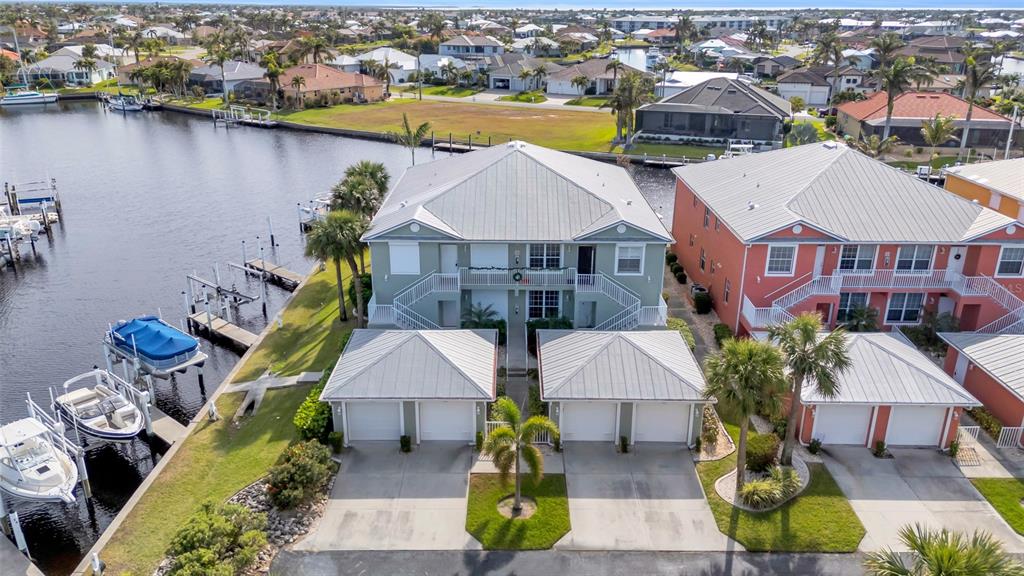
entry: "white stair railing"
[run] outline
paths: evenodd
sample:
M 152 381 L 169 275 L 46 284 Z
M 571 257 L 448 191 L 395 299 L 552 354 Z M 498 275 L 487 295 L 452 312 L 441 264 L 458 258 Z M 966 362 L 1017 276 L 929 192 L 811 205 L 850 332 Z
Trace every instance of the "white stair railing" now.
M 771 306 L 781 308 L 787 310 L 810 297 L 822 294 L 837 294 L 838 290 L 834 284 L 832 276 L 817 276 L 786 294 L 774 300 Z
M 593 282 L 588 288 L 592 286 L 597 289 L 583 291 L 599 291 L 624 307 L 621 311 L 596 326 L 593 330 L 610 330 L 615 331 L 630 330 L 639 326 L 641 303 L 639 297 L 604 274 L 600 273 L 596 275 L 588 275 Z
M 438 324 L 416 312 L 411 308 L 415 303 L 435 292 L 456 292 L 460 290 L 460 281 L 458 273 L 441 274 L 433 271 L 408 287 L 396 296 L 393 301 L 393 310 L 395 323 L 407 329 L 441 329 Z

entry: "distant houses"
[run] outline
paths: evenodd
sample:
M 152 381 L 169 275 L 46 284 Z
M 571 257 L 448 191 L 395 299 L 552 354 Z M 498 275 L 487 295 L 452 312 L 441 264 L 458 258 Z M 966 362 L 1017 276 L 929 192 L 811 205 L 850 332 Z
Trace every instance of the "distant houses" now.
M 577 96 L 582 95 L 580 88 L 573 84 L 573 79 L 579 76 L 586 77 L 589 81 L 589 85 L 582 90 L 584 95 L 604 95 L 612 93 L 617 85 L 620 78 L 629 71 L 641 73 L 638 69 L 628 66 L 617 72 L 608 69 L 609 59 L 591 59 L 580 63 L 567 66 L 547 76 L 547 93 L 552 94 Z
M 486 36 L 472 36 L 464 34 L 451 38 L 440 43 L 439 50 L 440 55 L 456 57 L 465 60 L 477 60 L 485 57 L 505 53 L 504 45 L 494 37 Z
M 382 82 L 366 74 L 344 72 L 323 64 L 302 64 L 286 69 L 279 78 L 280 90 L 292 107 L 300 108 L 307 106 L 362 102 L 376 102 L 384 99 L 384 87 Z M 267 79 L 240 81 L 235 88 L 236 94 L 245 99 L 266 103 L 271 101 L 271 85 Z

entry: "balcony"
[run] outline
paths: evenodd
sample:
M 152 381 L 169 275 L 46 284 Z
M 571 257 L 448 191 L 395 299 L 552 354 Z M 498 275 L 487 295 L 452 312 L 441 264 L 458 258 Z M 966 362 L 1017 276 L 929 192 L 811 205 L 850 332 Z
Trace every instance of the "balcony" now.
M 536 288 L 575 289 L 577 284 L 577 277 L 576 268 L 546 269 L 516 268 L 471 268 L 461 267 L 459 271 L 459 281 L 462 288 L 482 287 L 505 288 Z

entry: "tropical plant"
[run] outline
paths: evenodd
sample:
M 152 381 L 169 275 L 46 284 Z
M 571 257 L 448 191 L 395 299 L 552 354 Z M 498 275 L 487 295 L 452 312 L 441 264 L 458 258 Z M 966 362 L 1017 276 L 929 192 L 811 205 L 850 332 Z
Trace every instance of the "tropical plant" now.
M 779 397 L 785 386 L 782 356 L 776 348 L 768 343 L 750 339 L 730 339 L 725 341 L 720 352 L 710 355 L 705 359 L 704 368 L 708 384 L 704 391 L 707 398 L 717 398 L 719 402 L 737 413 L 740 420 L 740 431 L 737 446 L 736 490 L 739 494 L 745 484 L 747 443 L 750 417 L 764 410 L 776 411 Z
M 265 69 L 264 76 L 269 82 L 271 86 L 271 109 L 277 110 L 277 104 L 278 94 L 281 88 L 280 83 L 280 76 L 284 73 L 284 68 L 278 63 L 278 53 L 271 51 L 264 54 L 260 61 L 260 65 Z
M 623 141 L 623 131 L 627 145 L 632 137 L 635 121 L 635 109 L 654 100 L 654 79 L 635 71 L 627 71 L 617 85 L 612 95 L 602 106 L 611 109 L 616 118 L 616 142 Z
M 224 36 L 220 34 L 214 34 L 208 39 L 206 47 L 207 52 L 203 59 L 209 65 L 218 67 L 220 71 L 221 81 L 221 87 L 223 103 L 227 105 L 229 101 L 226 79 L 225 63 L 231 59 L 232 55 L 230 48 L 226 45 Z
M 343 209 L 352 211 L 368 219 L 372 217 L 379 208 L 384 196 L 387 192 L 390 178 L 385 166 L 381 163 L 367 160 L 363 160 L 346 168 L 343 179 L 332 188 L 332 207 L 336 209 Z
M 787 147 L 796 146 L 817 142 L 819 138 L 817 127 L 811 122 L 799 122 L 794 124 L 785 138 L 785 143 Z
M 846 47 L 836 32 L 832 31 L 823 34 L 818 37 L 811 55 L 811 60 L 824 65 L 832 63 L 833 67 L 833 72 L 832 91 L 837 93 L 840 89 L 839 71 L 843 61 L 843 51 Z
M 900 541 L 909 549 L 909 553 L 902 553 L 889 549 L 867 554 L 864 565 L 868 574 L 874 576 L 1020 576 L 1024 573 L 1024 566 L 1005 552 L 1001 543 L 986 532 L 976 531 L 968 538 L 965 534 L 945 529 L 932 529 L 916 524 L 903 526 L 899 531 Z
M 298 94 L 306 85 L 306 81 L 303 75 L 294 75 L 290 81 L 290 85 Z
M 664 97 L 664 88 L 668 72 L 674 69 L 672 67 L 667 61 L 660 61 L 650 68 L 652 72 L 659 75 L 661 80 L 662 90 L 661 97 Z
M 955 123 L 955 119 L 952 115 L 944 117 L 938 113 L 930 120 L 922 121 L 921 133 L 925 143 L 929 145 L 931 150 L 930 159 L 935 158 L 937 154 L 935 149 L 948 141 L 958 139 L 955 135 L 956 131 Z
M 914 59 L 897 58 L 890 65 L 876 70 L 873 74 L 881 83 L 881 87 L 886 93 L 886 114 L 882 139 L 886 139 L 890 136 L 892 116 L 895 100 L 900 94 L 905 93 L 915 79 L 923 75 L 923 69 L 915 64 Z
M 880 67 L 887 67 L 897 57 L 898 51 L 906 45 L 898 34 L 892 32 L 888 32 L 878 36 L 871 40 L 869 46 L 873 51 L 878 60 Z
M 462 328 L 482 328 L 499 318 L 498 312 L 494 309 L 492 304 L 484 305 L 481 303 L 471 305 L 469 309 L 462 313 Z
M 913 76 L 914 87 L 915 91 L 920 91 L 922 86 L 929 86 L 933 85 L 936 78 L 948 71 L 947 67 L 941 64 L 933 57 L 923 57 L 919 56 L 914 58 L 917 66 L 917 70 Z
M 675 39 L 679 46 L 679 54 L 683 54 L 687 44 L 697 38 L 698 32 L 696 25 L 690 16 L 682 15 L 678 19 L 674 27 Z
M 412 164 L 415 165 L 415 151 L 429 132 L 431 125 L 429 122 L 424 122 L 414 129 L 410 123 L 407 114 L 403 113 L 402 119 L 403 119 L 401 132 L 388 132 L 389 137 L 395 142 L 410 149 Z
M 322 37 L 316 36 L 311 36 L 300 39 L 299 44 L 300 44 L 299 53 L 300 57 L 304 59 L 307 56 L 311 56 L 314 64 L 320 63 L 323 57 L 329 54 L 329 47 L 327 43 Z
M 87 85 L 92 85 L 92 75 L 97 69 L 97 61 L 93 58 L 83 56 L 74 62 L 74 69 L 85 72 Z
M 875 332 L 879 331 L 878 322 L 879 313 L 877 308 L 863 306 L 859 306 L 849 311 L 846 319 L 843 323 L 844 328 L 850 332 Z
M 979 90 L 995 81 L 998 74 L 995 66 L 984 52 L 973 50 L 965 50 L 966 57 L 965 62 L 965 78 L 964 97 L 968 102 L 968 109 L 964 121 L 964 127 L 960 141 L 958 157 L 964 157 L 969 139 L 970 127 L 976 98 Z
M 308 440 L 288 447 L 278 461 L 268 472 L 267 485 L 267 495 L 274 506 L 280 509 L 289 509 L 308 501 L 316 495 L 329 478 L 331 471 L 330 449 L 318 440 Z
M 605 71 L 611 71 L 613 75 L 613 79 L 612 83 L 613 89 L 618 85 L 618 74 L 626 70 L 626 65 L 618 59 L 612 59 L 605 65 Z
M 860 140 L 853 141 L 853 144 L 857 150 L 873 158 L 878 158 L 888 153 L 898 144 L 899 140 L 895 135 L 885 138 L 881 138 L 876 133 L 864 139 L 863 133 Z
M 266 545 L 266 516 L 254 512 L 240 504 L 206 501 L 175 534 L 167 551 L 173 558 L 168 574 L 178 576 L 210 575 L 225 576 L 244 573 L 257 557 L 260 551 Z
M 839 394 L 838 380 L 841 374 L 850 368 L 852 362 L 847 352 L 846 331 L 842 328 L 838 328 L 827 334 L 821 334 L 822 322 L 819 313 L 806 312 L 784 324 L 771 325 L 768 330 L 769 340 L 778 345 L 785 359 L 790 382 L 790 406 L 787 423 L 787 432 L 780 461 L 782 465 L 789 466 L 792 462 L 792 452 L 797 440 L 799 411 L 796 406 L 802 400 L 802 391 L 805 384 L 811 384 L 819 397 L 834 398 Z
M 314 222 L 307 236 L 305 251 L 307 257 L 320 260 L 325 263 L 329 260 L 334 264 L 336 275 L 337 293 L 339 305 L 339 319 L 346 322 L 348 318 L 345 302 L 341 268 L 341 262 L 345 257 L 347 240 L 345 227 L 346 223 L 331 216 L 342 212 L 331 212 L 325 219 Z
M 539 434 L 546 432 L 553 438 L 559 435 L 558 427 L 548 417 L 540 415 L 532 415 L 524 422 L 518 406 L 513 400 L 507 397 L 500 397 L 494 406 L 494 418 L 503 423 L 489 433 L 483 444 L 483 452 L 492 457 L 502 482 L 507 484 L 510 473 L 515 475 L 515 487 L 513 507 L 513 515 L 522 511 L 520 460 L 526 463 L 535 484 L 542 480 L 544 460 L 543 454 L 533 443 Z
M 578 90 L 581 97 L 582 97 L 585 91 L 590 85 L 590 79 L 585 75 L 579 74 L 581 75 L 574 76 L 571 81 L 571 85 Z

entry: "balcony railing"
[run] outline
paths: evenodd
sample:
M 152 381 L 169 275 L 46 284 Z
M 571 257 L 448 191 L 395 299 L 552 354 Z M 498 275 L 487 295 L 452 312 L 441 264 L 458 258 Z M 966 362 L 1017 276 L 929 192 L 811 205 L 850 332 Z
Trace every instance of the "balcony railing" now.
M 781 324 L 793 319 L 793 315 L 786 310 L 778 306 L 758 307 L 754 306 L 748 297 L 744 296 L 741 310 L 743 315 L 751 326 L 755 328 L 762 327 L 766 327 L 775 324 Z
M 507 287 L 576 288 L 576 268 L 547 269 L 515 268 L 468 268 L 464 267 L 459 269 L 459 279 L 462 287 Z
M 667 304 L 662 298 L 657 306 L 644 306 L 640 308 L 639 317 L 639 326 L 663 326 L 667 324 L 668 312 Z

